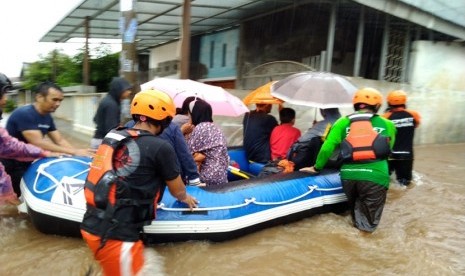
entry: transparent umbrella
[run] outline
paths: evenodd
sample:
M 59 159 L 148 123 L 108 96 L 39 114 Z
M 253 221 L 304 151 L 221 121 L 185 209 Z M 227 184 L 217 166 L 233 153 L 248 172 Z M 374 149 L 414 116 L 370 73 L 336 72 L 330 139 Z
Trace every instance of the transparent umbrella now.
M 271 95 L 284 101 L 293 104 L 313 107 L 325 109 L 351 106 L 353 96 L 357 89 L 358 88 L 343 76 L 334 73 L 309 71 L 293 74 L 283 79 L 278 81 L 271 86 Z

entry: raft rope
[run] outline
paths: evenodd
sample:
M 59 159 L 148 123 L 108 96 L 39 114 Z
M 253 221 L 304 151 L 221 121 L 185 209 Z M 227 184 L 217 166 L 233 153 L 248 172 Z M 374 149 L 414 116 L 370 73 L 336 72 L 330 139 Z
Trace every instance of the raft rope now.
M 34 181 L 33 188 L 34 192 L 38 194 L 42 194 L 54 189 L 58 186 L 61 182 L 58 180 L 52 175 L 45 171 L 45 169 L 51 165 L 52 165 L 59 162 L 70 161 L 78 162 L 84 164 L 89 165 L 90 163 L 78 159 L 70 158 L 59 158 L 40 165 L 39 166 L 37 170 L 37 174 Z M 38 190 L 37 186 L 37 182 L 39 178 L 42 174 L 43 175 L 51 180 L 54 184 L 43 190 Z M 69 177 L 71 178 L 75 178 L 89 171 L 90 167 L 72 176 Z
M 89 165 L 89 163 L 78 159 L 70 158 L 59 158 L 40 165 L 37 170 L 37 174 L 34 181 L 33 190 L 38 194 L 45 193 L 56 188 L 61 182 L 52 175 L 45 171 L 46 168 L 58 162 L 70 161 L 79 162 L 79 163 Z M 310 194 L 314 191 L 331 191 L 340 190 L 340 187 L 332 188 L 320 188 L 316 185 L 307 186 L 309 190 L 301 195 L 295 197 L 287 200 L 274 202 L 265 202 L 257 201 L 255 197 L 249 198 L 244 199 L 244 203 L 239 204 L 235 205 L 214 207 L 198 208 L 193 209 L 193 211 L 208 211 L 223 210 L 239 208 L 252 204 L 261 205 L 279 205 L 286 204 L 291 202 L 296 201 Z M 48 178 L 55 184 L 43 190 L 37 190 L 37 182 L 41 174 Z M 157 206 L 157 209 L 161 209 L 165 211 L 192 211 L 188 208 L 173 208 L 165 207 L 164 203 L 162 203 Z M 79 172 L 69 178 L 75 178 L 82 174 L 87 172 L 91 169 L 89 168 Z
M 244 203 L 239 204 L 235 205 L 214 207 L 196 208 L 192 210 L 188 208 L 177 208 L 165 207 L 165 203 L 160 203 L 156 208 L 166 211 L 194 211 L 192 212 L 201 211 L 207 211 L 226 210 L 244 207 L 250 204 L 263 205 L 279 205 L 286 204 L 291 202 L 296 201 L 310 194 L 314 191 L 329 191 L 340 190 L 340 187 L 336 188 L 320 188 L 316 185 L 311 185 L 313 186 L 308 186 L 309 190 L 303 194 L 293 198 L 287 200 L 275 202 L 262 202 L 258 201 L 253 197 L 249 199 L 248 198 L 244 199 Z

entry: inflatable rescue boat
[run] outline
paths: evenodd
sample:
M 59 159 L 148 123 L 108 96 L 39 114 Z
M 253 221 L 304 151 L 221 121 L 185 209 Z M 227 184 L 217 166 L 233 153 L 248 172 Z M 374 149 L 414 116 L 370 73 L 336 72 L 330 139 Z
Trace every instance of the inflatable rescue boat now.
M 337 171 L 324 171 L 319 175 L 297 172 L 255 178 L 263 164 L 249 164 L 242 150 L 229 150 L 231 161 L 236 165 L 228 176 L 231 180 L 227 185 L 202 187 L 187 186 L 187 192 L 199 200 L 199 207 L 190 211 L 184 204 L 173 198 L 167 190 L 156 210 L 156 220 L 144 227 L 143 239 L 148 244 L 194 240 L 224 241 L 244 235 L 270 226 L 287 223 L 319 213 L 340 212 L 346 209 L 346 197 L 342 189 L 341 182 Z M 80 237 L 79 226 L 86 209 L 84 194 L 84 183 L 88 173 L 91 159 L 82 157 L 67 157 L 63 158 L 45 158 L 35 161 L 23 176 L 21 185 L 23 200 L 20 210 L 28 213 L 34 226 L 42 233 Z

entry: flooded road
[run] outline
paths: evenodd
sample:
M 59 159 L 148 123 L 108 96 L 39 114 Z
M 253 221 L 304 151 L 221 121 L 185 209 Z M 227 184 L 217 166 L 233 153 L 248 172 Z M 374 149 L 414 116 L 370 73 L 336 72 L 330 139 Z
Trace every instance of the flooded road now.
M 373 234 L 363 234 L 351 226 L 349 215 L 325 214 L 308 218 L 291 224 L 274 227 L 233 240 L 219 243 L 195 242 L 156 245 L 149 248 L 151 266 L 149 275 L 362 275 L 465 275 L 465 237 L 463 233 L 465 226 L 465 143 L 441 145 L 424 145 L 416 147 L 416 159 L 414 167 L 414 183 L 407 189 L 392 183 L 380 226 Z M 101 275 L 100 268 L 94 261 L 84 242 L 79 239 L 44 235 L 35 230 L 27 217 L 15 215 L 14 211 L 2 209 L 4 215 L 0 216 L 0 275 Z

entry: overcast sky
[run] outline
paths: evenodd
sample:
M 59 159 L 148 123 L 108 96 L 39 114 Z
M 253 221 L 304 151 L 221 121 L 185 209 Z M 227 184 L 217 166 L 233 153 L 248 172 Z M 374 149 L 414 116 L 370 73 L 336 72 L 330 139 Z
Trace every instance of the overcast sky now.
M 0 71 L 10 77 L 19 77 L 23 62 L 33 62 L 39 60 L 39 53 L 44 55 L 55 49 L 63 49 L 65 54 L 72 55 L 77 54 L 77 50 L 83 47 L 83 43 L 39 43 L 39 40 L 60 21 L 82 2 L 82 0 L 0 0 L 0 32 L 1 36 L 0 59 Z

